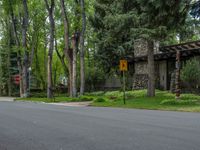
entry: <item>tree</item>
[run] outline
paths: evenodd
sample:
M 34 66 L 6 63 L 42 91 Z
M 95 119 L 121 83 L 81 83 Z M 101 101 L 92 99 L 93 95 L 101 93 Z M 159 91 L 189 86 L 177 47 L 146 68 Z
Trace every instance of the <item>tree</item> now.
M 112 1 L 96 0 L 94 6 L 95 11 L 93 16 L 90 17 L 90 22 L 94 29 L 93 33 L 94 32 L 96 33 L 94 43 L 95 41 L 95 46 L 97 49 L 97 51 L 94 57 L 95 57 L 99 64 L 107 74 L 113 71 L 113 69 L 116 73 L 118 70 L 119 61 L 122 57 L 123 58 L 127 57 L 131 59 L 134 54 L 133 47 L 134 38 L 131 29 L 134 25 L 136 20 L 136 16 L 134 8 L 136 3 L 130 0 L 128 1 Z
M 61 6 L 62 16 L 64 24 L 64 40 L 65 38 L 64 43 L 65 43 L 64 52 L 66 59 L 67 57 L 68 63 L 69 79 L 69 84 L 68 89 L 69 87 L 69 93 L 72 98 L 73 96 L 73 86 L 72 82 L 73 78 L 73 53 L 71 47 L 70 49 L 70 44 L 69 40 L 70 36 L 69 29 L 70 31 L 69 23 L 67 15 L 66 8 L 64 0 L 60 0 Z
M 143 38 L 147 39 L 148 43 L 148 73 L 149 77 L 148 86 L 148 90 L 147 95 L 151 97 L 156 95 L 155 94 L 155 78 L 154 57 L 154 50 L 153 41 L 162 39 L 166 37 L 168 32 L 172 30 L 179 29 L 177 28 L 184 24 L 189 10 L 191 1 L 186 0 L 178 1 L 168 1 L 156 0 L 152 1 L 142 0 L 137 0 L 138 6 L 137 10 L 140 17 L 139 18 L 140 22 L 137 31 L 140 30 L 139 32 Z
M 82 29 L 80 37 L 80 83 L 81 81 L 80 86 L 80 93 L 81 95 L 84 94 L 85 88 L 85 64 L 84 57 L 85 59 L 84 55 L 85 55 L 84 45 L 85 37 L 84 39 L 86 27 L 86 22 L 85 7 L 85 2 L 84 0 L 80 0 L 81 9 L 82 17 Z
M 198 0 L 194 2 L 191 9 L 190 13 L 193 17 L 198 18 L 200 17 L 200 1 Z
M 23 93 L 24 91 L 23 97 L 28 97 L 28 80 L 29 82 L 28 75 L 28 71 L 29 57 L 29 53 L 27 47 L 27 37 L 28 23 L 29 19 L 28 18 L 28 11 L 27 0 L 23 0 L 23 14 L 22 29 L 22 46 L 24 50 L 23 66 Z
M 54 0 L 51 0 L 50 5 L 48 1 L 49 0 L 45 0 L 46 8 L 48 12 L 49 16 L 50 28 L 50 42 L 48 54 L 47 72 L 47 81 L 48 79 L 47 85 L 48 83 L 47 88 L 47 97 L 49 98 L 53 98 L 53 94 L 52 77 L 52 60 L 54 45 L 54 33 L 55 35 L 54 31 L 55 29 L 54 16 L 54 12 L 55 4 Z
M 194 88 L 198 87 L 196 86 L 200 84 L 200 62 L 196 59 L 191 59 L 193 60 L 188 60 L 184 66 L 183 67 L 181 71 L 181 79 L 186 82 L 187 82 L 191 85 L 191 89 Z
M 97 42 L 98 50 L 102 59 L 108 57 L 108 59 L 112 57 L 112 60 L 103 62 L 107 68 L 111 68 L 118 61 L 120 57 L 126 56 L 130 53 L 133 48 L 133 40 L 138 38 L 142 38 L 147 40 L 148 46 L 148 68 L 149 76 L 148 89 L 147 96 L 155 96 L 155 79 L 154 56 L 154 41 L 164 39 L 167 35 L 167 33 L 180 27 L 185 21 L 188 12 L 190 1 L 186 0 L 180 1 L 170 1 L 154 0 L 150 1 L 146 0 L 139 0 L 115 1 L 111 1 L 97 0 L 95 6 L 95 16 L 92 23 L 97 33 Z M 110 67 L 107 66 L 111 63 Z M 128 50 L 128 52 L 125 51 Z

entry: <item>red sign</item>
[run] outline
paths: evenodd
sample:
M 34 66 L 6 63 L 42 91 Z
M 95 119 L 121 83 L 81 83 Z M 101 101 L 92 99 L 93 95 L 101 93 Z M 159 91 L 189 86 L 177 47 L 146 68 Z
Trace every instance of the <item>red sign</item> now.
M 20 84 L 20 75 L 15 75 L 13 76 L 14 82 L 17 86 L 18 85 Z

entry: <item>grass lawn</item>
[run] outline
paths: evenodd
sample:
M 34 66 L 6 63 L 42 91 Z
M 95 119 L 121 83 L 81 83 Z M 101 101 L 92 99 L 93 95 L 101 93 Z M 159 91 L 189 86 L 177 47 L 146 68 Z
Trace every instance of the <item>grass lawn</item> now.
M 85 97 L 87 96 L 82 96 L 77 98 L 63 97 L 56 97 L 52 99 L 45 98 L 41 97 L 40 98 L 38 97 L 24 98 L 20 98 L 14 99 L 17 101 L 24 101 L 39 102 L 52 103 L 67 102 L 79 102 L 88 101 L 92 101 L 93 99 L 93 98 L 89 96 Z
M 138 90 L 136 91 L 128 91 L 126 95 L 127 98 L 125 106 L 123 103 L 123 93 L 118 91 L 113 92 L 109 92 L 100 94 L 101 93 L 96 93 L 96 95 L 101 97 L 106 100 L 103 102 L 94 102 L 93 101 L 92 106 L 105 107 L 111 107 L 130 108 L 144 109 L 157 110 L 166 110 L 181 111 L 196 112 L 200 112 L 200 96 L 191 94 L 182 94 L 181 97 L 180 102 L 176 102 L 175 97 L 175 95 L 165 91 L 156 91 L 156 97 L 150 98 L 146 97 L 146 90 Z M 162 104 L 163 101 L 167 103 Z M 95 93 L 91 94 L 95 96 Z
M 126 103 L 124 106 L 123 99 L 123 93 L 119 91 L 105 92 L 100 92 L 86 93 L 85 96 L 82 96 L 78 98 L 60 97 L 55 97 L 55 99 L 39 98 L 35 97 L 29 98 L 23 99 L 25 98 L 19 98 L 15 100 L 23 100 L 30 101 L 51 103 L 52 102 L 73 102 L 88 101 L 92 101 L 92 102 L 91 106 L 102 107 L 110 107 L 131 108 L 143 109 L 158 110 L 168 110 L 179 111 L 196 112 L 200 112 L 200 96 L 192 94 L 183 94 L 181 95 L 181 99 L 178 101 L 175 100 L 175 95 L 170 93 L 166 91 L 156 91 L 156 97 L 150 98 L 146 97 L 146 90 L 137 90 L 133 91 L 127 91 L 126 94 Z

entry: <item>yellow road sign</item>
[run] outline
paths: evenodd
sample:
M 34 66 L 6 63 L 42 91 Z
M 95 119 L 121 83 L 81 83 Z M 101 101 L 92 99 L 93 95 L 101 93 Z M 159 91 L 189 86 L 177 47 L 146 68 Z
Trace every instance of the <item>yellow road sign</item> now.
M 128 64 L 127 60 L 120 60 L 120 71 L 127 71 L 128 69 Z

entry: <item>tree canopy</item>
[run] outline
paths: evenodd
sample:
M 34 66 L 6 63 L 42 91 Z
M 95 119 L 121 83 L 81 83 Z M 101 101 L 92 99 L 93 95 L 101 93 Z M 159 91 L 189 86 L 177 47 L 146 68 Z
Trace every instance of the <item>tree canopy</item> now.
M 36 0 L 32 1 L 28 0 L 2 0 L 0 3 L 0 13 L 1 15 L 0 24 L 0 91 L 4 94 L 11 95 L 18 87 L 20 90 L 20 95 L 25 97 L 29 95 L 29 88 L 36 89 L 47 90 L 49 98 L 54 97 L 53 92 L 58 88 L 62 81 L 66 78 L 68 87 L 65 92 L 72 96 L 76 96 L 92 89 L 103 83 L 106 77 L 110 73 L 121 74 L 118 70 L 119 60 L 124 58 L 131 62 L 134 57 L 134 41 L 139 38 L 143 38 L 149 41 L 160 41 L 162 45 L 195 40 L 199 40 L 199 1 L 195 2 L 191 0 L 182 0 L 178 1 L 170 0 L 166 1 L 160 0 L 87 0 Z M 20 75 L 19 85 L 14 83 L 13 76 Z M 31 78 L 32 85 L 28 82 Z

